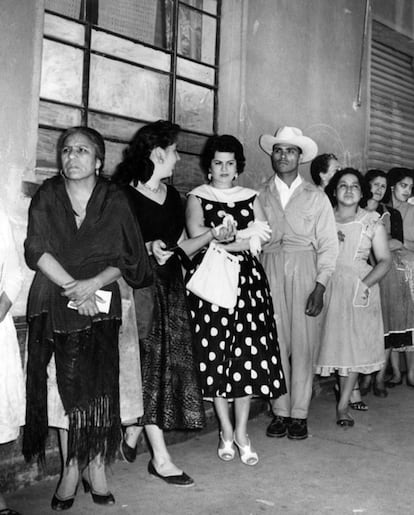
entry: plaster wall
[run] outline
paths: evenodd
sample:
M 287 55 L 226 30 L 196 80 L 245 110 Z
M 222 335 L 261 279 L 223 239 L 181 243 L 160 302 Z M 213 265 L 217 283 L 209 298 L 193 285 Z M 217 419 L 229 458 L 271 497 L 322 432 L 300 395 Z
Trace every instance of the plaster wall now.
M 36 155 L 37 131 L 37 122 L 43 17 L 43 0 L 1 0 L 0 33 L 0 97 L 2 101 L 0 107 L 0 201 L 10 217 L 17 246 L 21 249 L 25 238 L 29 200 L 21 193 L 22 179 L 33 177 Z M 22 268 L 27 276 L 22 291 L 13 308 L 13 315 L 23 315 L 25 311 L 28 286 L 32 274 L 24 264 L 22 252 L 20 252 Z
M 367 91 L 367 46 L 364 50 L 361 83 L 361 104 L 357 105 L 364 26 L 365 3 L 358 0 L 271 0 L 247 0 L 241 3 L 234 0 L 231 4 L 230 24 L 239 24 L 239 33 L 232 45 L 222 44 L 221 61 L 221 80 L 219 132 L 232 132 L 239 136 L 245 145 L 247 164 L 242 183 L 255 187 L 272 174 L 269 157 L 259 148 L 258 141 L 261 133 L 274 134 L 278 127 L 288 125 L 299 127 L 318 143 L 320 153 L 333 151 L 343 164 L 364 168 L 368 112 Z M 223 2 L 223 19 L 227 13 L 228 3 Z M 308 166 L 304 164 L 302 173 L 308 177 Z M 236 81 L 241 77 L 241 85 Z

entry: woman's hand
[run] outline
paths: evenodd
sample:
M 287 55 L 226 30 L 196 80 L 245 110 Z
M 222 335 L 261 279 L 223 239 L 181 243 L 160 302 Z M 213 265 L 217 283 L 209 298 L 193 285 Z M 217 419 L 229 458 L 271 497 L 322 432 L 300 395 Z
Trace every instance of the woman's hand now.
M 171 251 L 165 250 L 167 249 L 167 245 L 161 240 L 154 240 L 152 243 L 151 247 L 152 253 L 154 256 L 157 262 L 160 266 L 164 265 L 171 257 L 174 253 Z
M 100 281 L 95 277 L 83 280 L 75 280 L 65 284 L 62 286 L 63 290 L 62 294 L 74 302 L 75 306 L 78 307 L 82 304 L 96 292 L 96 291 L 102 287 Z
M 96 296 L 87 299 L 81 304 L 77 307 L 78 312 L 80 315 L 87 316 L 91 316 L 91 317 L 96 315 L 99 313 L 99 309 L 96 302 Z

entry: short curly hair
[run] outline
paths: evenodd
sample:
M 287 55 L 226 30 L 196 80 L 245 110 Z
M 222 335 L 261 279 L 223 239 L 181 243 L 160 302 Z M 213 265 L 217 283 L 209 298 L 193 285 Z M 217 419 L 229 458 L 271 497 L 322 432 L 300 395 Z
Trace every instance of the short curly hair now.
M 216 152 L 225 152 L 234 153 L 235 159 L 237 163 L 237 173 L 240 174 L 244 171 L 246 161 L 244 153 L 243 146 L 239 140 L 235 136 L 224 134 L 226 135 L 216 135 L 209 137 L 202 151 L 200 159 L 200 164 L 203 171 L 207 178 L 211 164 Z
M 361 190 L 362 197 L 359 202 L 359 206 L 363 208 L 367 206 L 367 202 L 372 196 L 369 186 L 361 172 L 356 169 L 348 167 L 337 171 L 330 181 L 325 189 L 325 193 L 329 198 L 333 207 L 335 207 L 337 204 L 336 192 L 337 186 L 340 180 L 344 175 L 351 174 L 355 176 L 358 180 Z

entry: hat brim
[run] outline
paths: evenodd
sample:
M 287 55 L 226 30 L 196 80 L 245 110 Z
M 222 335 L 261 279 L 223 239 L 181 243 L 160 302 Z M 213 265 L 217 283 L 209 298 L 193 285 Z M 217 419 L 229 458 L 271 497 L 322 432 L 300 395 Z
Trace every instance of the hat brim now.
M 295 146 L 301 149 L 302 152 L 300 160 L 301 163 L 305 163 L 311 161 L 316 157 L 318 150 L 317 144 L 310 138 L 306 136 L 295 136 L 288 139 L 280 138 L 270 135 L 263 135 L 260 137 L 259 144 L 263 151 L 269 155 L 272 155 L 273 151 L 274 144 L 287 144 Z

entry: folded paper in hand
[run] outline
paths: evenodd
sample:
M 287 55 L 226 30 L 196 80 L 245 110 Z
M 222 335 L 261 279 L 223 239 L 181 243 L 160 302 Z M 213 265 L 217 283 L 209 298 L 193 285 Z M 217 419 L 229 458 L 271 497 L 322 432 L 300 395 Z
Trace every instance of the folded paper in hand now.
M 112 293 L 111 291 L 101 290 L 97 290 L 95 293 L 98 298 L 96 299 L 96 303 L 99 310 L 99 312 L 105 313 L 109 313 L 110 305 L 111 301 Z M 73 301 L 69 301 L 66 307 L 77 310 L 78 309 L 74 302 Z

